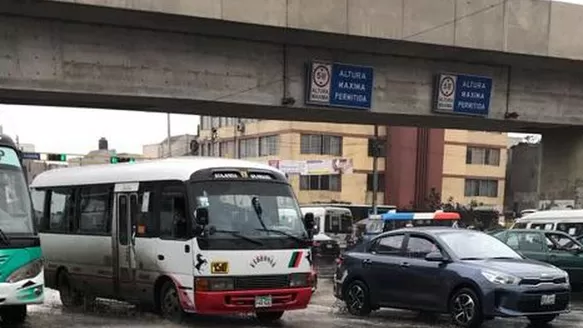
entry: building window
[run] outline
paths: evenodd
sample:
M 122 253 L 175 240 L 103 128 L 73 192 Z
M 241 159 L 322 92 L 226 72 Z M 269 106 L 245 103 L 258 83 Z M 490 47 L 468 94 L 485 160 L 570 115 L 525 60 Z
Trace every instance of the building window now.
M 211 126 L 212 128 L 216 128 L 219 127 L 220 123 L 220 118 L 218 117 L 211 117 Z
M 301 136 L 301 153 L 304 154 L 331 155 L 338 156 L 342 156 L 342 137 L 325 135 L 303 134 Z
M 239 146 L 240 156 L 241 158 L 254 157 L 258 157 L 259 152 L 258 151 L 258 139 L 256 138 L 253 138 L 249 139 L 239 140 Z
M 209 116 L 202 116 L 201 119 L 201 130 L 210 130 L 211 126 L 211 117 Z
M 220 153 L 219 156 L 222 157 L 230 157 L 228 158 L 234 157 L 234 141 L 226 141 L 220 143 L 220 150 L 219 148 Z
M 386 140 L 377 140 L 378 148 L 378 157 L 386 157 Z M 374 153 L 374 139 L 368 139 L 368 155 L 369 157 L 373 157 Z
M 500 166 L 500 149 L 492 148 L 467 147 L 466 160 L 466 164 L 489 165 L 496 166 Z
M 498 180 L 474 179 L 465 179 L 465 189 L 464 193 L 466 197 L 498 197 Z
M 377 191 L 380 192 L 384 192 L 385 190 L 385 177 L 384 173 L 379 173 L 378 176 L 378 180 Z M 374 177 L 373 173 L 369 173 L 368 175 L 367 173 L 367 191 L 373 191 L 373 181 Z
M 275 136 L 271 136 L 261 137 L 259 139 L 259 156 L 263 156 L 278 155 L 279 137 L 278 135 L 273 135 Z
M 341 175 L 305 175 L 300 177 L 300 190 L 313 190 L 336 191 L 341 191 Z

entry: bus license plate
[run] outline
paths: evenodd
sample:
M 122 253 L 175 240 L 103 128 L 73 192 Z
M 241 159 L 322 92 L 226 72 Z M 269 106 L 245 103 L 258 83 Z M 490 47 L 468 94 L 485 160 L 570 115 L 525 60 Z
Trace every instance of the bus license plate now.
M 541 305 L 554 305 L 556 300 L 556 295 L 552 294 L 553 295 L 542 295 L 541 298 Z
M 333 245 L 331 244 L 326 244 L 326 248 L 331 249 L 332 249 Z
M 256 296 L 255 299 L 255 307 L 258 308 L 267 308 L 272 306 L 272 296 L 270 295 L 268 296 Z

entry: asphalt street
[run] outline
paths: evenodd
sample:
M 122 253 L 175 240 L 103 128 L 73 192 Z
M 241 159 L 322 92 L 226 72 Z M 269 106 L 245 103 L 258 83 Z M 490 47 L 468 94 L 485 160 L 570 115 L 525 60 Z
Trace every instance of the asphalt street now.
M 100 328 L 111 327 L 194 327 L 222 328 L 233 327 L 259 327 L 258 323 L 250 316 L 213 317 L 193 316 L 189 321 L 182 325 L 173 324 L 162 320 L 154 314 L 138 312 L 134 307 L 125 304 L 106 300 L 100 301 L 97 307 L 91 311 L 73 312 L 63 310 L 58 294 L 54 291 L 48 290 L 45 304 L 37 306 L 30 307 L 28 320 L 24 327 L 31 328 L 40 328 L 65 327 L 69 328 L 84 327 Z M 343 308 L 343 304 L 335 300 L 331 293 L 331 286 L 329 281 L 321 279 L 318 290 L 307 310 L 286 313 L 280 323 L 275 327 L 296 328 L 308 328 L 375 327 L 398 327 L 409 328 L 450 327 L 447 316 L 433 316 L 427 317 L 415 312 L 392 310 L 384 310 L 378 311 L 366 318 L 359 318 L 348 315 Z M 573 311 L 569 314 L 560 317 L 552 323 L 551 327 L 561 327 L 568 328 L 580 327 L 583 320 L 583 295 L 574 295 Z M 484 328 L 501 328 L 528 327 L 528 321 L 524 319 L 498 319 L 485 323 Z

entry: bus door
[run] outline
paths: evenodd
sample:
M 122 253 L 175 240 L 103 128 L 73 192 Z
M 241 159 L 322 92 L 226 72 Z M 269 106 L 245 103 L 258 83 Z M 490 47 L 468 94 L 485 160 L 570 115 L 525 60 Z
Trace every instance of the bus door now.
M 115 290 L 118 295 L 134 295 L 136 284 L 136 254 L 135 249 L 136 227 L 136 216 L 139 210 L 138 205 L 138 193 L 139 183 L 123 183 L 115 185 L 115 204 L 116 216 L 114 234 L 114 264 Z

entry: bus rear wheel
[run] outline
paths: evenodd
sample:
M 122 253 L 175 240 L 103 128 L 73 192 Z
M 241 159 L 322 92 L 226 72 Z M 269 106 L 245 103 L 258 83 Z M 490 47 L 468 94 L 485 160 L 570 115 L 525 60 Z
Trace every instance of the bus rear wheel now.
M 14 305 L 12 306 L 6 306 L 2 307 L 0 311 L 0 315 L 2 319 L 2 323 L 9 326 L 12 325 L 18 325 L 23 324 L 25 320 L 27 315 L 27 309 L 26 305 Z

